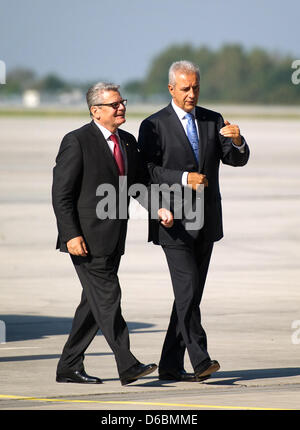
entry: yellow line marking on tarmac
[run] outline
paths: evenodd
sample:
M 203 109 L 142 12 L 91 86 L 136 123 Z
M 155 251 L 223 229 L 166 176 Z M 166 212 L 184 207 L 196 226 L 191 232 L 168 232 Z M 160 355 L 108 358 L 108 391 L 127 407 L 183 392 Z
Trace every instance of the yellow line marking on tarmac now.
M 48 402 L 76 403 L 92 403 L 103 404 L 126 405 L 133 405 L 156 406 L 183 407 L 190 408 L 197 408 L 220 409 L 227 409 L 250 410 L 293 410 L 291 409 L 271 408 L 234 406 L 209 405 L 195 404 L 172 403 L 152 402 L 130 401 L 109 401 L 87 400 L 74 400 L 68 399 L 46 398 L 42 398 L 22 396 L 12 395 L 0 395 L 0 399 L 10 399 L 31 401 Z

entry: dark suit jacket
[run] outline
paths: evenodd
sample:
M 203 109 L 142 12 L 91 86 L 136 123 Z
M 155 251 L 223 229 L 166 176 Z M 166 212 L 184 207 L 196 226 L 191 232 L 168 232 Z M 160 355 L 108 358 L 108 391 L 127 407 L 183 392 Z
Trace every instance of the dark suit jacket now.
M 100 197 L 96 195 L 96 188 L 102 184 L 111 184 L 116 191 L 116 211 L 119 205 L 119 177 L 116 163 L 105 138 L 93 121 L 80 128 L 69 133 L 63 138 L 56 160 L 56 164 L 53 170 L 52 200 L 55 214 L 57 219 L 58 235 L 57 247 L 63 252 L 67 252 L 66 242 L 75 237 L 82 235 L 86 242 L 90 254 L 96 256 L 110 255 L 117 250 L 122 254 L 124 250 L 127 227 L 127 219 L 98 219 L 96 212 L 97 205 L 104 196 Z M 118 130 L 123 151 L 125 155 L 125 166 L 128 188 L 137 181 L 144 181 L 136 141 L 134 136 L 122 130 Z
M 220 161 L 231 166 L 242 166 L 247 163 L 249 156 L 249 149 L 246 143 L 244 154 L 232 145 L 232 140 L 219 134 L 219 130 L 224 126 L 224 120 L 219 113 L 200 107 L 196 107 L 196 116 L 199 132 L 199 167 L 183 127 L 171 104 L 168 106 L 147 118 L 141 124 L 139 134 L 139 146 L 143 157 L 148 166 L 152 182 L 160 184 L 164 183 L 170 185 L 181 184 L 183 171 L 204 173 L 207 177 L 209 183 L 204 192 L 204 225 L 202 229 L 205 241 L 216 241 L 221 239 L 223 235 L 221 199 L 219 184 L 219 169 Z M 175 220 L 173 228 L 168 229 L 150 220 L 149 225 L 149 241 L 163 245 L 179 245 L 192 243 L 200 231 L 187 232 L 184 220 Z

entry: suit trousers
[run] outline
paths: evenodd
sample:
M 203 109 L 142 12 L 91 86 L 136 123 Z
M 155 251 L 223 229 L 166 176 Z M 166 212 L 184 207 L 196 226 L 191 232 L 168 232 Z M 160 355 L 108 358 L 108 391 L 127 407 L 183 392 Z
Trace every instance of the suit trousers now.
M 83 289 L 80 303 L 76 310 L 72 324 L 71 332 L 63 350 L 57 369 L 57 373 L 62 373 L 66 370 L 83 370 L 84 353 L 100 329 L 114 354 L 119 374 L 125 371 L 138 362 L 130 351 L 129 336 L 128 328 L 121 312 L 121 291 L 117 274 L 121 257 L 120 255 L 116 254 L 115 255 L 102 257 L 84 257 L 70 256 L 74 265 Z
M 207 339 L 206 334 L 201 322 L 200 304 L 203 292 L 213 247 L 213 242 L 207 242 L 202 240 L 201 231 L 199 236 L 192 246 L 171 246 L 167 245 L 163 246 L 169 268 L 175 298 L 168 328 L 165 338 L 160 359 L 159 368 L 165 370 L 180 370 L 184 369 L 184 355 L 187 348 L 191 363 L 194 369 L 203 361 L 210 358 L 207 349 Z

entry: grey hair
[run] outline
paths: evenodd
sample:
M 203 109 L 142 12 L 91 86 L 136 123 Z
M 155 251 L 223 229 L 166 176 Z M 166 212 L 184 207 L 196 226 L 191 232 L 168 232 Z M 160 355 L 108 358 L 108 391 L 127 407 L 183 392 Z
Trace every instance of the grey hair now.
M 112 83 L 109 83 L 99 82 L 90 87 L 87 92 L 86 97 L 88 107 L 89 111 L 91 107 L 92 106 L 96 104 L 102 103 L 103 101 L 102 95 L 104 91 L 114 91 L 119 92 L 119 90 L 120 86 Z
M 197 75 L 199 82 L 200 80 L 200 72 L 199 67 L 192 63 L 192 62 L 184 60 L 179 61 L 173 62 L 169 69 L 169 84 L 173 86 L 176 84 L 176 76 L 175 76 L 177 72 L 194 73 Z

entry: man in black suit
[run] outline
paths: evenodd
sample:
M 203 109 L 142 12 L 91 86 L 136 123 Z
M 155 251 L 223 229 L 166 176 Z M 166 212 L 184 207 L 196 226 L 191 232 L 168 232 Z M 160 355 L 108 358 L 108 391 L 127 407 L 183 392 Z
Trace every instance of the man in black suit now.
M 159 378 L 183 381 L 202 381 L 220 368 L 219 362 L 210 359 L 207 349 L 207 340 L 205 331 L 202 326 L 199 307 L 204 287 L 214 242 L 219 240 L 223 237 L 221 203 L 221 197 L 219 187 L 219 162 L 233 166 L 243 166 L 248 162 L 249 148 L 240 134 L 239 127 L 223 120 L 221 114 L 197 106 L 200 87 L 200 75 L 198 67 L 188 61 L 180 61 L 172 64 L 169 71 L 169 90 L 173 101 L 165 108 L 145 119 L 140 126 L 139 143 L 143 157 L 148 166 L 152 182 L 158 184 L 188 186 L 192 188 L 192 209 L 197 201 L 197 189 L 200 185 L 204 191 L 204 225 L 188 229 L 185 217 L 175 219 L 173 227 L 167 230 L 149 220 L 149 241 L 161 245 L 165 253 L 170 272 L 175 298 L 168 328 L 163 347 L 159 367 Z M 187 373 L 184 369 L 184 355 L 186 348 L 195 373 Z
M 125 210 L 120 206 L 124 200 L 119 197 L 120 186 L 125 193 L 132 184 L 142 181 L 146 183 L 143 170 L 135 138 L 130 134 L 117 128 L 125 122 L 126 100 L 122 99 L 118 85 L 99 83 L 90 88 L 87 94 L 87 101 L 92 121 L 82 127 L 67 134 L 63 139 L 57 156 L 53 174 L 52 198 L 58 229 L 58 239 L 57 246 L 61 251 L 69 253 L 83 288 L 81 300 L 74 317 L 71 332 L 65 345 L 57 367 L 56 382 L 101 383 L 100 379 L 86 374 L 83 363 L 85 350 L 100 329 L 114 353 L 118 371 L 122 385 L 128 384 L 152 372 L 158 367 L 154 364 L 144 365 L 138 361 L 130 351 L 128 328 L 122 316 L 120 303 L 121 293 L 117 272 L 124 249 L 127 227 L 127 216 L 128 202 L 125 209 L 126 217 L 118 215 Z M 107 215 L 101 202 L 107 196 L 99 189 L 104 185 L 108 185 L 117 192 L 112 193 L 110 204 L 111 213 Z M 160 208 L 158 215 L 165 227 L 172 226 L 172 214 Z M 120 178 L 127 178 L 127 183 L 123 181 L 121 186 Z

